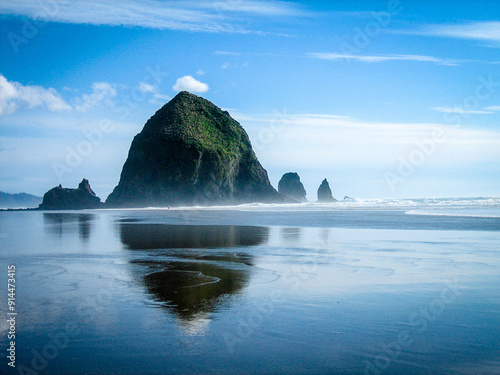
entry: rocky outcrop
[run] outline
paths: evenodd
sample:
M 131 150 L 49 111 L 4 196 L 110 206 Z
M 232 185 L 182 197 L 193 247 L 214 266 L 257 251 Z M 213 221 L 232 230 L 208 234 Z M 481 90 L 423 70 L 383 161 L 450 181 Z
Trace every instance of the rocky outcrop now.
M 293 201 L 300 202 L 306 202 L 306 192 L 298 174 L 293 172 L 289 172 L 284 174 L 280 180 L 278 184 L 278 192 L 287 198 Z
M 266 170 L 262 167 L 252 149 L 248 135 L 237 121 L 231 118 L 228 112 L 222 110 L 207 100 L 187 92 L 181 92 L 159 110 L 148 120 L 140 133 L 134 138 L 126 161 L 122 170 L 119 183 L 105 201 L 108 207 L 136 207 L 207 204 L 228 204 L 252 202 L 272 202 L 283 201 L 283 197 L 271 186 Z
M 326 178 L 325 178 L 318 189 L 317 196 L 318 194 L 318 202 L 335 202 L 336 200 L 337 199 L 333 198 L 331 190 L 328 182 Z
M 83 179 L 77 189 L 64 188 L 60 185 L 53 188 L 44 194 L 42 203 L 39 205 L 39 209 L 51 210 L 72 209 L 85 209 L 102 208 L 103 204 L 100 198 L 93 192 L 87 179 Z

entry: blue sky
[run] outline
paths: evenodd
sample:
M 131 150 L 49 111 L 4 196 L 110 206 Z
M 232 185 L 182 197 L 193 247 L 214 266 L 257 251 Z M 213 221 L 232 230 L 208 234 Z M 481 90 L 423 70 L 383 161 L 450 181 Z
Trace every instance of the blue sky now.
M 103 1 L 17 1 L 0 3 L 0 190 L 12 193 L 23 192 L 40 195 L 57 184 L 74 188 L 84 176 L 103 201 L 116 185 L 131 142 L 149 117 L 180 90 L 188 90 L 229 111 L 248 132 L 256 153 L 275 187 L 283 173 L 294 171 L 300 174 L 310 200 L 315 200 L 318 186 L 327 177 L 335 197 L 386 198 L 500 196 L 500 4 L 496 1 L 258 1 L 235 0 L 219 1 Z

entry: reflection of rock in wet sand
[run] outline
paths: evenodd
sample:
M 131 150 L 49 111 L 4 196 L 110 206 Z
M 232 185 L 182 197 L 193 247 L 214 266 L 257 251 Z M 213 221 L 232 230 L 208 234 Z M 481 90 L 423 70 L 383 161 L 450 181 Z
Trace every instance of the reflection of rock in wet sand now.
M 124 245 L 133 250 L 147 249 L 170 250 L 166 253 L 158 251 L 159 255 L 169 256 L 169 261 L 149 260 L 137 260 L 132 262 L 147 267 L 145 276 L 141 276 L 145 286 L 154 299 L 165 303 L 165 307 L 179 319 L 182 326 L 189 326 L 189 330 L 197 329 L 205 326 L 209 320 L 209 314 L 231 303 L 235 295 L 241 292 L 248 283 L 251 275 L 252 255 L 243 251 L 242 246 L 254 246 L 262 243 L 268 239 L 268 228 L 243 226 L 201 226 L 150 224 L 137 224 L 121 223 L 120 228 L 120 236 Z M 239 247 L 237 251 L 223 250 L 231 247 Z
M 62 213 L 44 213 L 43 216 L 45 226 L 48 232 L 61 237 L 64 231 L 70 232 L 77 227 L 72 224 L 78 223 L 79 236 L 83 241 L 88 241 L 91 233 L 91 226 L 94 216 L 90 214 Z
M 169 263 L 171 268 L 144 276 L 144 282 L 149 293 L 153 295 L 155 299 L 166 303 L 166 307 L 182 320 L 192 320 L 214 311 L 223 304 L 231 301 L 231 297 L 238 293 L 248 282 L 251 270 L 233 269 L 203 262 L 184 263 L 180 262 Z
M 140 249 L 206 248 L 218 248 L 242 246 L 254 246 L 262 243 L 267 240 L 268 232 L 268 228 L 264 227 L 241 226 L 219 225 L 177 225 L 155 224 L 128 224 L 124 223 L 120 225 L 120 234 L 122 242 L 131 249 L 135 250 Z

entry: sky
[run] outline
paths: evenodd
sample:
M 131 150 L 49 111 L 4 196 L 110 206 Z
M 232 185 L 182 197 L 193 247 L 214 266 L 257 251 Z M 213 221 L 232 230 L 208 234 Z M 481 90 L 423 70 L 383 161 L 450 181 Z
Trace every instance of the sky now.
M 500 1 L 387 0 L 383 1 L 270 1 L 256 0 L 196 1 L 122 0 L 62 1 L 19 0 L 0 2 L 0 190 L 11 193 L 24 192 L 40 196 L 56 185 L 75 188 L 85 177 L 103 201 L 117 184 L 132 140 L 151 116 L 182 89 L 203 97 L 229 112 L 247 131 L 256 154 L 275 187 L 285 172 L 298 172 L 307 192 L 307 199 L 315 201 L 321 180 L 328 178 L 334 197 L 381 198 L 500 197 Z

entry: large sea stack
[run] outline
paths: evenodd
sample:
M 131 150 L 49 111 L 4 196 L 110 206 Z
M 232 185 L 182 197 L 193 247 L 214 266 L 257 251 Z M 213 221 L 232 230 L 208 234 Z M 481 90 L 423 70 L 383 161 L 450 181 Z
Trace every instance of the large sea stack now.
M 231 118 L 228 112 L 222 110 L 209 101 L 187 92 L 180 92 L 149 119 L 140 133 L 134 138 L 126 161 L 122 170 L 119 183 L 108 197 L 105 204 L 111 207 L 136 207 L 207 204 L 228 204 L 254 202 L 270 202 L 283 201 L 283 197 L 271 186 L 266 170 L 262 167 L 253 151 L 248 135 L 238 122 Z
M 287 198 L 297 202 L 306 202 L 306 192 L 298 174 L 294 172 L 288 172 L 283 175 L 278 184 L 278 192 Z

